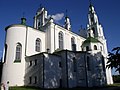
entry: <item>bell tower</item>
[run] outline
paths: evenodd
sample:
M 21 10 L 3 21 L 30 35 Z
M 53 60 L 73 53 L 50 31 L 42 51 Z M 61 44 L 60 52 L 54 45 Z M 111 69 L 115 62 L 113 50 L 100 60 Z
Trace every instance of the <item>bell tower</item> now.
M 104 39 L 103 28 L 101 24 L 99 22 L 98 17 L 94 8 L 94 7 L 90 1 L 89 9 L 88 18 L 88 25 L 87 26 L 88 30 L 91 29 L 93 30 L 94 37 L 97 39 L 101 39 L 99 38 Z
M 43 26 L 44 26 L 47 20 L 47 12 L 44 7 L 40 7 L 37 11 L 36 15 L 34 17 L 34 28 L 39 29 Z
M 107 46 L 106 40 L 103 32 L 103 28 L 101 24 L 100 25 L 99 20 L 94 7 L 91 2 L 90 0 L 89 10 L 88 17 L 87 32 L 87 38 L 83 43 L 84 50 L 89 51 L 91 52 L 89 53 L 93 53 L 95 54 L 100 52 L 104 61 L 103 62 L 105 63 L 102 65 L 106 67 L 108 59 L 107 60 L 108 55 Z M 105 72 L 106 77 L 107 81 L 107 84 L 113 84 L 112 76 L 111 73 L 111 69 L 106 69 Z

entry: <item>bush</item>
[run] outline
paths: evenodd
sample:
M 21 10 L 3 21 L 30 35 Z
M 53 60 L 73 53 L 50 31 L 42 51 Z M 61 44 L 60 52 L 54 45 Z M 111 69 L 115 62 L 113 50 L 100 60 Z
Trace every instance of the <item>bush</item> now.
M 120 83 L 120 75 L 113 75 L 113 79 L 114 83 Z

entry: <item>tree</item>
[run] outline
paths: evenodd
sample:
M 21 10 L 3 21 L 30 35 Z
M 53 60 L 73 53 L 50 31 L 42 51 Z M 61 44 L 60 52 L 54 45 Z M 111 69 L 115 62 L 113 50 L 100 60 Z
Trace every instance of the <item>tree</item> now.
M 113 48 L 111 53 L 110 51 L 108 55 L 108 60 L 106 68 L 112 68 L 110 69 L 114 68 L 117 69 L 115 70 L 119 72 L 120 75 L 120 47 L 115 47 L 117 48 Z

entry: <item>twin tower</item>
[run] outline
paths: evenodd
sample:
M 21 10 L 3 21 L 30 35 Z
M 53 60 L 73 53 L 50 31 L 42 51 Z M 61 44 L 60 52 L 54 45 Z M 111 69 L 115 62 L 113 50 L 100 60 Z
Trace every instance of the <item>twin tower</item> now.
M 47 12 L 45 9 L 46 8 L 39 8 L 37 11 L 37 12 L 34 18 L 34 28 L 39 29 L 45 25 L 48 21 L 48 19 L 52 19 L 52 15 L 51 17 L 48 17 Z M 70 30 L 71 30 L 71 26 L 69 17 L 67 15 L 65 18 L 65 26 L 64 24 L 65 28 L 65 29 Z

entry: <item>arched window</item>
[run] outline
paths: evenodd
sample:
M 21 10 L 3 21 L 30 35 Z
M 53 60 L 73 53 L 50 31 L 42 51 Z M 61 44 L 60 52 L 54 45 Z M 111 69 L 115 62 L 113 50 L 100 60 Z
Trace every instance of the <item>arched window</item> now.
M 38 29 L 40 29 L 40 22 L 38 22 Z
M 75 38 L 73 36 L 71 39 L 71 45 L 72 51 L 76 51 L 76 49 Z
M 58 37 L 59 35 L 59 48 L 62 49 L 63 49 L 63 32 L 60 31 Z
M 94 46 L 94 50 L 97 50 L 97 46 L 95 44 Z
M 41 41 L 38 37 L 36 40 L 35 51 L 40 52 Z
M 89 51 L 89 46 L 86 46 L 86 51 Z
M 7 50 L 7 44 L 5 44 L 5 51 L 4 58 L 4 62 L 6 62 Z
M 18 44 L 17 42 L 16 51 L 15 61 L 21 61 L 22 50 L 22 46 L 19 42 Z
M 95 29 L 96 28 L 92 27 L 93 33 L 95 36 Z
M 82 48 L 82 51 L 84 51 L 84 48 Z
M 100 46 L 101 52 L 102 50 L 102 46 Z
M 94 24 L 94 19 L 95 18 L 91 17 L 91 24 Z

